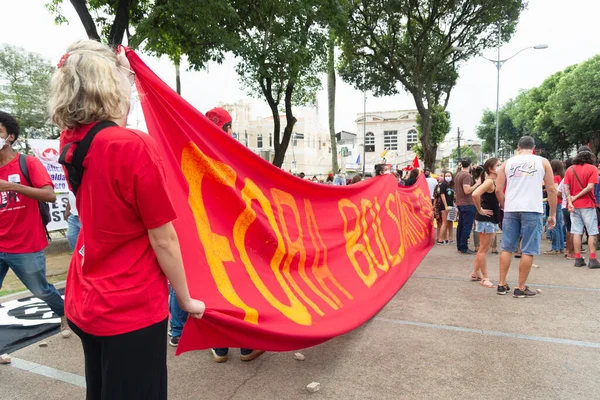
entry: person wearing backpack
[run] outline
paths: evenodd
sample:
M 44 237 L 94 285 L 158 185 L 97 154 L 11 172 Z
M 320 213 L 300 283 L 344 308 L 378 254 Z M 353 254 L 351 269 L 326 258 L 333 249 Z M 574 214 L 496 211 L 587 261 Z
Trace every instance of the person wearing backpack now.
M 63 299 L 55 287 L 46 280 L 46 262 L 44 250 L 48 245 L 47 233 L 42 212 L 45 206 L 46 218 L 48 209 L 44 202 L 56 202 L 56 197 L 52 181 L 45 168 L 38 159 L 15 152 L 12 147 L 18 138 L 20 131 L 19 124 L 13 116 L 0 110 L 0 289 L 9 267 L 33 295 L 44 301 L 53 312 L 61 318 L 61 331 L 63 338 L 71 337 L 71 332 L 66 322 Z
M 81 340 L 84 354 L 87 399 L 136 400 L 162 400 L 167 398 L 167 362 L 168 280 L 175 291 L 180 306 L 193 318 L 202 318 L 206 304 L 190 296 L 185 274 L 179 242 L 173 223 L 177 216 L 169 195 L 162 158 L 156 140 L 145 133 L 125 127 L 130 105 L 131 88 L 135 83 L 135 75 L 121 46 L 118 52 L 96 41 L 82 40 L 71 45 L 61 59 L 51 81 L 49 111 L 52 121 L 62 129 L 60 140 L 60 162 L 65 168 L 70 187 L 75 195 L 82 228 L 78 238 L 67 278 L 65 309 L 70 327 Z
M 567 171 L 564 178 L 564 188 L 566 196 L 568 209 L 571 219 L 571 232 L 573 236 L 574 249 L 575 253 L 575 267 L 582 267 L 586 265 L 585 261 L 581 255 L 581 249 L 582 239 L 584 228 L 588 231 L 589 261 L 588 267 L 594 269 L 600 268 L 600 264 L 596 257 L 597 242 L 596 237 L 599 233 L 598 224 L 598 210 L 596 204 L 597 202 L 594 193 L 594 187 L 597 183 L 597 169 L 595 165 L 596 160 L 594 155 L 587 146 L 581 146 L 576 156 L 573 160 L 573 164 Z

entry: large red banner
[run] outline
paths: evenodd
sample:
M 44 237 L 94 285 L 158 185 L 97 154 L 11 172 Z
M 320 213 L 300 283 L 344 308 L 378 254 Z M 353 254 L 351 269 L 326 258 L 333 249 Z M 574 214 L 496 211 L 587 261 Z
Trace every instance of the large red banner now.
M 299 179 L 267 162 L 226 134 L 184 100 L 154 74 L 132 50 L 126 53 L 137 76 L 137 84 L 149 134 L 157 140 L 164 158 L 168 185 L 178 216 L 175 225 L 181 245 L 191 295 L 207 304 L 205 316 L 200 320 L 188 319 L 177 352 L 218 347 L 241 347 L 274 351 L 285 351 L 313 346 L 358 327 L 376 314 L 400 289 L 432 246 L 432 208 L 427 184 L 422 176 L 413 187 L 400 188 L 392 175 L 378 177 L 350 186 L 330 186 Z

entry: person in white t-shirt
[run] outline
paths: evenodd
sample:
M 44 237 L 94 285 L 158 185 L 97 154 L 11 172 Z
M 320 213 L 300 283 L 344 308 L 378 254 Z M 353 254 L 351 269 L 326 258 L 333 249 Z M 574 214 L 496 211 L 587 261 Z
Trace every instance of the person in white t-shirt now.
M 430 193 L 430 195 L 433 205 L 434 197 L 434 191 L 438 184 L 438 182 L 435 178 L 431 177 L 431 173 L 430 169 L 426 168 L 425 167 L 424 172 L 427 181 Z

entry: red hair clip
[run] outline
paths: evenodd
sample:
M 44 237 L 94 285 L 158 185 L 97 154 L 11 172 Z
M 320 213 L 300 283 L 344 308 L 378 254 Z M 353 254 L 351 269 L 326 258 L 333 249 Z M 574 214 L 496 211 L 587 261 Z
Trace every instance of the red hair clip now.
M 57 63 L 57 68 L 61 69 L 68 58 L 70 54 L 69 53 L 65 53 L 61 58 L 58 64 Z

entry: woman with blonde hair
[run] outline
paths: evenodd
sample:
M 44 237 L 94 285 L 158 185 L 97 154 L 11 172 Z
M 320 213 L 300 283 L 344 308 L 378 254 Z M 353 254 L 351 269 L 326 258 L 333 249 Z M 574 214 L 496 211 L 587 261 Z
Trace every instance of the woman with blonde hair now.
M 168 305 L 168 278 L 183 308 L 196 318 L 202 318 L 205 304 L 190 297 L 177 236 L 172 224 L 176 216 L 167 191 L 162 160 L 155 141 L 147 134 L 126 128 L 126 119 L 129 111 L 131 90 L 135 80 L 123 48 L 117 53 L 103 44 L 89 40 L 82 40 L 71 45 L 61 60 L 51 82 L 49 109 L 52 121 L 63 129 L 60 139 L 61 155 L 74 190 L 82 228 L 69 269 L 66 288 L 65 310 L 70 327 L 81 338 L 85 358 L 87 399 L 167 399 L 166 340 Z M 83 156 L 83 177 L 78 183 L 73 168 Z M 79 151 L 89 139 L 91 143 L 85 155 Z

